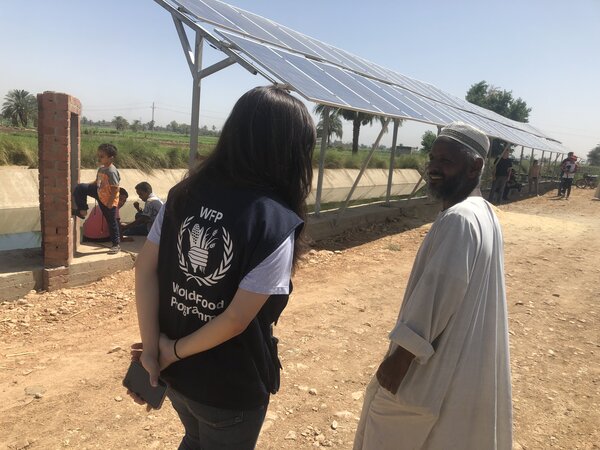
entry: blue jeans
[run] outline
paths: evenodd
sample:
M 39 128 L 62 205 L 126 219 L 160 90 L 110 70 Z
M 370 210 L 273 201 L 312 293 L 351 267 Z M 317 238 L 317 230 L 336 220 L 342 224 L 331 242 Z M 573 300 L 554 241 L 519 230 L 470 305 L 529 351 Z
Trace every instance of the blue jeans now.
M 89 196 L 97 200 L 101 211 L 108 224 L 111 241 L 113 246 L 119 245 L 120 241 L 120 233 L 119 226 L 116 215 L 117 207 L 108 208 L 98 199 L 97 186 L 94 184 L 80 183 L 74 188 L 73 195 L 77 210 L 88 210 L 87 197 Z
M 147 236 L 148 234 L 147 224 L 141 224 L 141 225 L 137 225 L 133 227 L 125 229 L 123 232 L 124 237 L 125 236 Z
M 265 417 L 268 405 L 252 410 L 230 410 L 213 407 L 196 402 L 186 397 L 173 389 L 169 389 L 168 396 L 185 429 L 185 435 L 180 443 L 179 450 L 250 450 L 254 449 Z

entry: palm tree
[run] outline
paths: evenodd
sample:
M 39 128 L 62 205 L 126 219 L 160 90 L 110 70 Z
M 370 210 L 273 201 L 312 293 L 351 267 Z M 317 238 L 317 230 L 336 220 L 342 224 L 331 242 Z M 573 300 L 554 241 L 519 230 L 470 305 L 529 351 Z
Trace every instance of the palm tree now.
M 27 127 L 30 118 L 35 123 L 37 116 L 37 102 L 34 96 L 27 91 L 15 89 L 8 92 L 5 98 L 2 109 L 2 116 L 11 120 L 13 126 L 19 126 Z
M 350 110 L 340 109 L 339 112 L 340 114 L 345 120 L 352 121 L 353 127 L 352 153 L 355 154 L 358 152 L 360 128 L 363 125 L 371 125 L 373 121 L 377 116 L 367 113 L 354 111 Z
M 338 109 L 336 108 L 329 107 L 328 135 L 326 144 L 329 146 L 331 140 L 331 136 L 334 135 L 341 139 L 343 135 L 343 128 Z M 317 125 L 317 137 L 322 137 L 323 133 L 323 123 L 325 110 L 326 106 L 320 104 L 315 106 L 314 110 L 315 114 L 318 114 L 321 118 Z

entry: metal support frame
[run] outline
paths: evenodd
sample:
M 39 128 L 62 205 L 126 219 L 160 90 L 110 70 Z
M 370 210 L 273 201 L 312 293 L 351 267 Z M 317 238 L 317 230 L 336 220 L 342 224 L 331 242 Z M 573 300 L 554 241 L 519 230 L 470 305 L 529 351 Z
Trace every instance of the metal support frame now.
M 181 11 L 164 0 L 154 0 L 161 6 L 170 12 L 186 59 L 193 79 L 191 114 L 189 166 L 191 168 L 195 165 L 198 151 L 199 121 L 200 112 L 201 84 L 202 79 L 236 63 L 242 66 L 255 75 L 257 70 L 229 48 L 228 46 L 217 39 Z M 208 41 L 212 46 L 226 54 L 226 58 L 202 70 L 203 41 Z M 195 31 L 195 40 L 193 50 L 191 47 L 184 27 L 184 23 Z
M 521 150 L 519 162 L 519 169 L 522 169 L 522 163 L 524 151 L 524 146 L 520 146 L 522 147 Z
M 555 160 L 553 166 L 552 174 L 554 178 L 554 175 L 556 175 L 556 173 L 558 166 L 558 160 L 561 154 L 557 152 Z
M 194 57 L 192 75 L 193 79 L 192 100 L 190 139 L 190 145 L 189 160 L 188 164 L 190 169 L 195 165 L 198 147 L 199 125 L 199 116 L 201 92 L 201 79 L 199 76 L 202 64 L 203 39 L 200 33 L 196 32 L 194 50 Z
M 343 216 L 351 200 L 352 196 L 366 169 L 374 153 L 377 148 L 374 143 L 369 153 L 365 159 L 358 175 L 347 197 L 343 206 L 339 211 L 334 223 L 335 226 Z M 379 142 L 384 132 L 384 126 L 380 132 L 380 133 L 375 142 Z
M 424 174 L 420 174 L 420 177 L 418 181 L 415 185 L 412 191 L 407 198 L 407 200 L 409 200 L 413 198 L 418 190 L 420 186 L 421 181 L 425 180 L 424 179 Z
M 327 142 L 329 133 L 329 129 L 330 113 L 331 107 L 325 106 L 323 113 L 323 127 L 321 139 L 321 146 L 319 160 L 319 168 L 318 175 L 316 196 L 315 203 L 315 208 L 314 212 L 317 217 L 320 215 L 321 200 L 323 179 L 324 173 L 324 162 L 325 154 L 327 146 Z
M 232 65 L 237 62 L 236 58 L 230 56 L 206 68 L 199 71 L 198 74 L 200 79 L 204 78 Z
M 264 70 L 257 69 L 252 61 L 235 50 L 235 45 L 224 42 L 207 31 L 195 20 L 186 9 L 177 7 L 166 0 L 153 0 L 171 14 L 178 35 L 193 79 L 189 164 L 190 168 L 195 165 L 198 151 L 199 121 L 200 115 L 201 83 L 202 79 L 236 63 L 255 75 L 260 72 L 270 83 L 277 83 L 276 79 Z M 327 137 L 329 129 L 329 104 L 324 118 L 320 157 L 315 207 L 315 215 L 320 216 L 322 189 L 324 171 L 324 158 L 327 145 Z M 202 64 L 203 45 L 206 40 L 211 46 L 228 56 L 224 59 L 203 69 Z M 376 149 L 374 145 L 366 159 L 347 197 L 343 207 L 339 211 L 335 224 L 340 220 L 347 208 L 354 192 Z M 385 204 L 390 205 L 391 190 L 397 134 L 399 119 L 394 119 L 394 132 Z M 185 29 L 184 24 L 195 32 L 194 49 L 191 48 Z M 414 195 L 423 177 L 421 174 L 421 178 L 415 187 L 409 198 Z M 437 125 L 438 136 L 443 126 Z M 524 148 L 522 145 L 520 165 L 522 161 Z M 506 146 L 512 145 L 507 141 Z M 558 154 L 555 163 L 558 159 Z
M 394 124 L 392 142 L 390 156 L 388 177 L 388 181 L 386 194 L 386 198 L 385 202 L 386 206 L 390 206 L 391 188 L 393 180 L 393 176 L 396 150 L 398 129 L 399 129 L 399 119 L 394 119 Z

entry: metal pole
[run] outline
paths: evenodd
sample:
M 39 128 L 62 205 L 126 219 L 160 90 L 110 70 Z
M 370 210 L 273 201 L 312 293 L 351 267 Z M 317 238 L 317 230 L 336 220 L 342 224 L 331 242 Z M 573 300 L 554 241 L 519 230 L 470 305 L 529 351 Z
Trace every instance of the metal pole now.
M 350 191 L 347 196 L 345 203 L 339 212 L 335 220 L 334 224 L 337 225 L 338 221 L 342 218 L 348 206 L 354 192 L 357 186 L 373 155 L 377 147 L 373 146 L 366 158 L 356 179 Z
M 417 191 L 420 186 L 421 181 L 423 181 L 425 175 L 421 174 L 420 175 L 419 181 L 416 184 L 412 191 L 409 195 L 407 199 L 409 200 L 413 198 Z
M 524 146 L 522 146 L 520 155 L 519 164 L 519 170 L 523 169 L 522 168 L 522 162 L 524 151 Z
M 558 164 L 558 160 L 561 154 L 557 152 L 553 166 L 552 173 L 552 178 L 554 178 L 557 174 Z
M 189 168 L 191 169 L 195 166 L 197 157 L 198 149 L 199 121 L 199 116 L 201 89 L 201 78 L 199 73 L 202 67 L 202 48 L 203 40 L 202 35 L 198 32 L 196 32 L 194 51 L 194 68 L 192 73 L 193 79 L 192 105 L 191 116 L 190 139 Z
M 329 121 L 330 107 L 325 106 L 323 113 L 323 127 L 321 139 L 321 146 L 319 160 L 319 167 L 318 176 L 316 197 L 315 202 L 315 215 L 318 217 L 320 214 L 321 201 L 322 189 L 324 170 L 324 161 L 327 144 L 327 140 L 329 132 Z
M 392 143 L 391 150 L 389 166 L 388 180 L 386 196 L 386 206 L 390 205 L 391 188 L 393 179 L 394 166 L 395 156 L 397 141 L 397 137 L 399 126 L 399 119 L 394 119 L 394 123 Z

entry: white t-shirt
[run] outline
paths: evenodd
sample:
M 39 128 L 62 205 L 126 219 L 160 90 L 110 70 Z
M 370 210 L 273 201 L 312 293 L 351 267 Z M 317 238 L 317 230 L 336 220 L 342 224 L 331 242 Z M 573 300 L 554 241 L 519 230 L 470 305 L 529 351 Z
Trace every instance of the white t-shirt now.
M 574 178 L 577 166 L 577 165 L 576 161 L 573 161 L 569 159 L 567 159 L 563 164 L 563 173 L 562 177 L 565 178 Z
M 292 232 L 273 253 L 266 258 L 257 266 L 252 271 L 248 273 L 240 283 L 239 288 L 251 292 L 263 294 L 289 294 L 289 285 L 293 260 L 294 244 L 294 232 Z M 147 237 L 152 242 L 159 245 L 165 207 L 164 203 L 154 221 Z
M 153 223 L 161 208 L 163 204 L 159 197 L 152 193 L 151 193 L 146 201 L 143 209 L 141 213 L 143 215 L 149 217 L 150 221 L 146 225 L 149 232 Z

